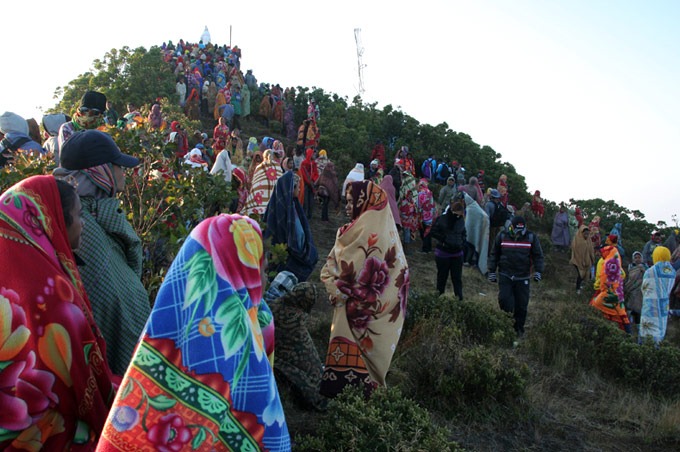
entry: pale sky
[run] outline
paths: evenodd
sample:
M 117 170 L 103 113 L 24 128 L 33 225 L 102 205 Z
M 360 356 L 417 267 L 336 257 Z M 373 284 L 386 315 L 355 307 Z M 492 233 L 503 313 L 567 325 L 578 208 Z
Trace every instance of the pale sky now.
M 54 106 L 53 91 L 91 68 L 91 63 L 113 48 L 160 45 L 163 41 L 198 40 L 207 25 L 214 43 L 229 43 L 229 25 L 232 29 L 231 43 L 243 49 L 242 69 L 252 69 L 258 80 L 288 86 L 315 86 L 351 99 L 359 86 L 354 28 L 362 29 L 364 101 L 391 104 L 422 123 L 434 125 L 446 122 L 453 131 L 468 133 L 477 144 L 490 146 L 525 177 L 530 192 L 539 189 L 549 201 L 601 198 L 644 213 L 651 224 L 661 220 L 671 223 L 671 215 L 680 212 L 674 200 L 680 186 L 673 171 L 680 167 L 680 0 L 631 1 L 441 0 L 374 2 L 363 1 L 323 2 L 316 1 L 184 2 L 173 1 L 124 3 L 75 0 L 66 7 L 43 0 L 36 2 L 13 2 L 3 6 L 4 62 L 0 77 L 0 108 L 40 120 L 41 110 Z

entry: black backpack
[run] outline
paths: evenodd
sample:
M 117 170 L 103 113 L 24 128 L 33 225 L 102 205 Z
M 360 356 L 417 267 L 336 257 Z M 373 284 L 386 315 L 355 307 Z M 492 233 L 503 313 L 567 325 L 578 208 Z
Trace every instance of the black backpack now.
M 438 175 L 441 180 L 447 180 L 450 175 L 451 175 L 451 171 L 449 165 L 445 163 L 441 163 L 440 166 L 439 170 Z
M 490 219 L 490 227 L 500 227 L 504 225 L 507 220 L 510 216 L 510 213 L 506 207 L 502 203 L 497 203 L 493 215 Z
M 0 141 L 0 145 L 2 145 L 3 149 L 2 153 L 0 153 L 0 167 L 4 167 L 7 163 L 12 157 L 11 154 L 15 153 L 25 144 L 32 139 L 25 137 L 20 138 L 13 143 L 11 143 L 9 139 L 5 137 Z

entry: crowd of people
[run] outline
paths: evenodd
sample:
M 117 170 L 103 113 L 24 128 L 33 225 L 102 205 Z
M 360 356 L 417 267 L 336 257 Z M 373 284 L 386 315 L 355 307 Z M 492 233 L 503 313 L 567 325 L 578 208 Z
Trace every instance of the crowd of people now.
M 517 337 L 524 335 L 531 281 L 541 282 L 545 261 L 538 235 L 529 230 L 525 216 L 546 214 L 539 190 L 521 210 L 509 203 L 511 188 L 503 174 L 495 186 L 487 186 L 482 168 L 469 177 L 460 163 L 430 156 L 418 166 L 408 146 L 400 146 L 391 158 L 381 141 L 376 142 L 365 162 L 356 162 L 341 184 L 330 151 L 321 148 L 320 107 L 310 98 L 306 117 L 296 129 L 292 112 L 295 90 L 258 85 L 252 71 L 242 72 L 240 48 L 214 45 L 206 34 L 199 43 L 163 44 L 163 56 L 177 77 L 176 100 L 189 118 L 214 120 L 214 129 L 189 134 L 178 121 L 167 120 L 159 102 L 152 102 L 146 118 L 133 103 L 121 118 L 103 93 L 87 90 L 73 115 L 51 114 L 42 117 L 43 137 L 30 132 L 30 122 L 9 111 L 0 116 L 0 166 L 11 165 L 19 154 L 54 159 L 53 174 L 28 177 L 0 195 L 0 269 L 5 277 L 0 284 L 2 379 L 12 391 L 4 395 L 6 413 L 0 416 L 0 448 L 63 450 L 73 446 L 101 450 L 146 449 L 179 450 L 186 446 L 254 450 L 288 450 L 292 447 L 276 379 L 286 379 L 310 408 L 320 410 L 347 386 L 359 386 L 368 397 L 375 388 L 384 386 L 407 310 L 410 282 L 408 258 L 419 237 L 420 253 L 433 255 L 438 293 L 443 294 L 450 278 L 456 299 L 464 300 L 463 266 L 473 267 L 498 287 L 499 308 L 513 315 Z M 124 154 L 107 131 L 112 127 L 131 128 L 144 127 L 162 133 L 177 158 L 161 175 L 206 171 L 230 184 L 236 195 L 224 212 L 196 224 L 171 263 L 153 304 L 141 280 L 143 245 L 116 197 L 125 189 L 126 171 L 140 164 L 139 157 Z M 589 224 L 563 206 L 555 217 L 551 240 L 557 251 L 571 250 L 571 262 L 577 270 L 576 291 L 593 278 L 596 291 L 590 303 L 628 332 L 632 323 L 639 325 L 639 337 L 661 341 L 665 334 L 670 294 L 679 292 L 676 271 L 680 265 L 677 231 L 664 242 L 657 232 L 624 272 L 620 226 L 602 240 L 597 216 Z M 303 321 L 317 299 L 317 288 L 310 280 L 319 258 L 310 221 L 314 214 L 329 222 L 331 212 L 339 212 L 344 201 L 346 217 L 319 274 L 334 312 L 326 357 L 319 356 Z M 262 120 L 281 122 L 291 147 L 271 137 L 240 139 L 240 125 L 251 116 L 250 93 L 257 89 L 263 96 L 258 112 Z M 286 260 L 269 264 L 267 246 L 286 245 Z

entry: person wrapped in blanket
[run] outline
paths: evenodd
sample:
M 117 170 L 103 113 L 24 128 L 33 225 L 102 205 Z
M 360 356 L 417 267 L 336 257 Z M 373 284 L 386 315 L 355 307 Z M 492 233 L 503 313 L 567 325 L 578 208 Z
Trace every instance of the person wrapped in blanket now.
M 0 195 L 0 318 L 0 449 L 36 451 L 93 450 L 103 427 L 115 391 L 114 378 L 106 362 L 105 342 L 95 322 L 72 249 L 79 248 L 83 226 L 80 214 L 81 205 L 74 187 L 49 175 L 27 177 Z
M 309 282 L 297 282 L 297 278 L 292 272 L 282 271 L 274 278 L 264 297 L 270 308 L 273 315 L 276 327 L 275 332 L 276 356 L 274 369 L 277 377 L 282 377 L 292 388 L 293 392 L 303 404 L 320 411 L 326 408 L 328 400 L 320 394 L 319 390 L 323 369 L 323 365 L 307 327 L 309 314 L 317 299 L 317 289 L 315 285 Z
M 350 221 L 339 228 L 334 245 L 320 274 L 320 279 L 324 283 L 334 310 L 329 344 L 321 386 L 321 393 L 328 397 L 335 397 L 348 385 L 360 386 L 367 395 L 378 386 L 384 386 L 387 373 L 400 336 L 406 310 L 410 281 L 408 265 L 390 209 L 386 192 L 370 180 L 349 182 L 345 194 L 347 202 L 346 211 Z
M 605 241 L 605 245 L 600 250 L 601 257 L 598 261 L 597 265 L 594 285 L 595 293 L 590 301 L 590 305 L 601 311 L 606 319 L 616 322 L 620 329 L 630 334 L 632 332 L 629 319 L 624 306 L 624 286 L 625 272 L 622 267 L 621 258 L 617 246 L 618 236 L 610 234 Z
M 97 450 L 255 450 L 286 451 L 291 449 L 290 437 L 272 368 L 274 345 L 274 327 L 272 314 L 263 298 L 266 260 L 260 226 L 255 220 L 239 215 L 222 214 L 204 220 L 192 230 L 170 267 L 158 294 L 144 333 L 118 392 Z

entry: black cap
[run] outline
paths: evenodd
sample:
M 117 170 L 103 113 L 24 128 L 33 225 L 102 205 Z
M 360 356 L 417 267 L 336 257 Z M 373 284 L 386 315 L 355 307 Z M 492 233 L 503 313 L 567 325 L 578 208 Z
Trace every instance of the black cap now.
M 105 95 L 99 92 L 93 91 L 87 91 L 81 99 L 80 104 L 81 107 L 94 108 L 98 110 L 103 113 L 106 109 L 106 101 L 107 99 Z
M 138 158 L 123 154 L 110 135 L 98 130 L 85 130 L 74 133 L 62 146 L 60 153 L 60 166 L 66 169 L 73 170 L 79 170 L 94 167 L 104 164 L 111 163 L 119 166 L 131 168 L 137 166 L 140 162 Z
M 521 216 L 514 216 L 512 219 L 512 226 L 517 230 L 521 229 L 525 229 L 526 226 L 524 218 Z

